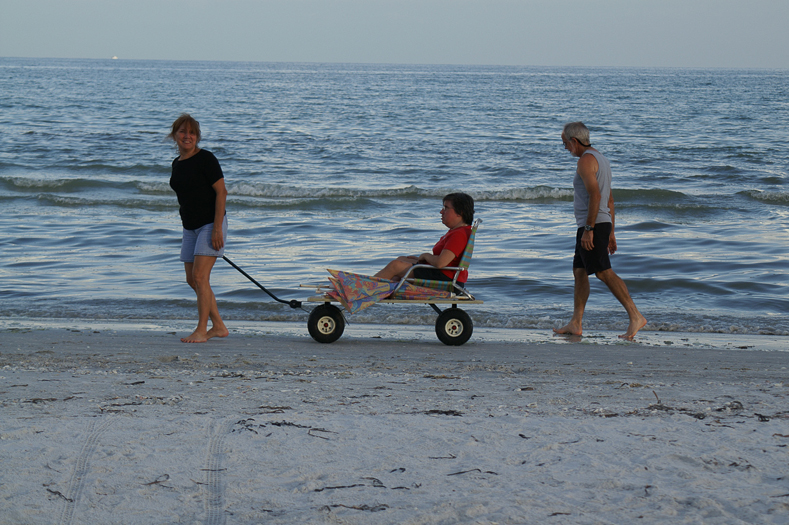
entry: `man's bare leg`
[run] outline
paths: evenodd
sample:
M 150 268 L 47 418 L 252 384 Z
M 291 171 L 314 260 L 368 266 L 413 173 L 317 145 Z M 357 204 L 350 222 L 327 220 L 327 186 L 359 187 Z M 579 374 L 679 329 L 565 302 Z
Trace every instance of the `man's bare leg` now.
M 190 336 L 182 338 L 182 342 L 191 343 L 203 343 L 214 337 L 226 337 L 229 333 L 219 314 L 214 294 L 210 286 L 210 273 L 216 260 L 214 256 L 195 256 L 195 263 L 185 263 L 188 284 L 195 290 L 197 296 L 198 314 L 198 326 Z M 212 322 L 212 327 L 209 331 L 207 326 L 209 318 Z
M 626 333 L 618 336 L 621 338 L 631 340 L 636 336 L 637 332 L 647 324 L 647 320 L 638 310 L 631 297 L 623 280 L 616 275 L 612 269 L 608 269 L 594 274 L 609 287 L 609 289 L 626 310 L 629 317 L 629 325 Z
M 563 327 L 553 329 L 556 334 L 576 335 L 578 336 L 582 335 L 582 322 L 586 304 L 590 293 L 590 286 L 588 276 L 584 268 L 573 268 L 574 282 L 574 306 L 573 315 L 570 322 Z

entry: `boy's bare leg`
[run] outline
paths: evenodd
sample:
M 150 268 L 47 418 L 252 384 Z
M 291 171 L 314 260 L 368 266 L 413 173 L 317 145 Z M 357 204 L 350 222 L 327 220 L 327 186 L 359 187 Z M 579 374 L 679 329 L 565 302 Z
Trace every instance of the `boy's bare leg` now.
M 383 279 L 399 281 L 404 276 L 413 265 L 417 263 L 417 258 L 409 256 L 401 256 L 387 264 L 388 265 L 374 275 L 375 276 Z

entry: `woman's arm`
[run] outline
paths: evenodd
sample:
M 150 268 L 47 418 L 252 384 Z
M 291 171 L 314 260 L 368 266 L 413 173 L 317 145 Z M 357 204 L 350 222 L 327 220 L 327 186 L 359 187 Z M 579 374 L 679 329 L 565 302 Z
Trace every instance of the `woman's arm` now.
M 224 178 L 222 178 L 215 182 L 212 186 L 216 193 L 214 224 L 211 237 L 213 248 L 216 250 L 220 250 L 224 245 L 224 241 L 222 227 L 225 214 L 227 193 L 228 193 L 225 185 Z

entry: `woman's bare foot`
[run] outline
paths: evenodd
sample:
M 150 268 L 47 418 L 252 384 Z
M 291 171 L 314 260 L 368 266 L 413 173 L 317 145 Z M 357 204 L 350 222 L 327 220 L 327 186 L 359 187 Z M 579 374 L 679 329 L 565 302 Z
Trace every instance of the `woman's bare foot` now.
M 620 338 L 628 340 L 633 340 L 639 330 L 643 328 L 647 324 L 647 320 L 643 316 L 639 314 L 639 317 L 635 320 L 631 320 L 630 324 L 626 333 L 618 336 Z
M 208 341 L 208 336 L 207 332 L 204 332 L 196 330 L 191 335 L 187 337 L 181 338 L 181 341 L 185 343 L 204 343 Z
M 207 339 L 216 337 L 223 338 L 229 336 L 229 330 L 224 326 L 218 327 L 214 325 L 207 333 Z
M 573 335 L 578 336 L 582 335 L 582 329 L 581 325 L 571 322 L 561 328 L 553 328 L 554 333 L 561 335 Z

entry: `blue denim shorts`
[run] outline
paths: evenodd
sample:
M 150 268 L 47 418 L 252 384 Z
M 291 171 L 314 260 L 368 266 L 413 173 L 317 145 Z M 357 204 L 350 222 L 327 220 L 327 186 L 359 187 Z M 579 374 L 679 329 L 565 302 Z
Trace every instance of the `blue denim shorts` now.
M 194 262 L 195 255 L 221 257 L 224 253 L 224 247 L 219 250 L 214 250 L 211 240 L 211 236 L 214 223 L 209 223 L 195 230 L 191 230 L 183 229 L 183 234 L 180 258 L 181 262 Z M 223 239 L 226 244 L 228 226 L 227 215 L 224 216 L 223 223 Z

